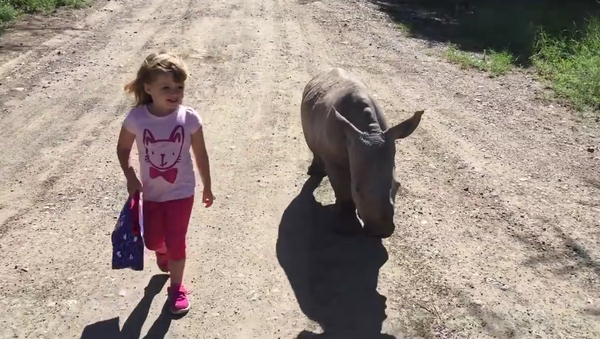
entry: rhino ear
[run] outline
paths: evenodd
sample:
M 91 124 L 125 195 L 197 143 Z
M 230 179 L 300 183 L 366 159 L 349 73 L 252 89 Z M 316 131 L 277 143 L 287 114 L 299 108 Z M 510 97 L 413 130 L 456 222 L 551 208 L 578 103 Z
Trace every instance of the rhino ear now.
M 413 113 L 412 117 L 390 128 L 384 132 L 387 138 L 391 138 L 391 140 L 403 139 L 411 135 L 415 130 L 419 124 L 421 120 L 421 116 L 422 116 L 425 110 L 420 110 Z
M 342 115 L 337 111 L 335 107 L 332 107 L 332 110 L 335 115 L 337 121 L 342 124 L 344 132 L 344 136 L 345 135 L 349 137 L 358 137 L 363 133 L 359 130 L 349 121 Z

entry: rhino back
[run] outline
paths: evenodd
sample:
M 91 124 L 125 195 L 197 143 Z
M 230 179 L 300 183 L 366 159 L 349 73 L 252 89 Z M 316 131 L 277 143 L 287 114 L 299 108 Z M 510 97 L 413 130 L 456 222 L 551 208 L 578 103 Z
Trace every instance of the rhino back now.
M 331 106 L 337 107 L 339 104 L 348 94 L 353 92 L 355 87 L 361 84 L 352 79 L 343 69 L 332 69 L 334 70 L 322 72 L 314 76 L 307 84 L 304 89 L 301 107 L 301 117 L 304 134 L 307 143 L 310 149 L 316 154 L 326 159 L 335 161 L 341 164 L 346 162 L 347 158 L 343 133 L 333 113 L 331 115 Z
M 336 110 L 361 131 L 369 132 L 388 129 L 388 124 L 376 100 L 370 93 L 364 82 L 353 75 L 340 68 L 336 68 L 329 71 L 322 72 L 313 77 L 307 84 L 304 89 L 301 109 L 302 113 L 303 128 L 315 137 L 320 134 L 324 134 L 338 140 L 336 135 L 337 130 L 334 116 L 328 116 L 332 105 Z M 320 139 L 329 140 L 322 137 Z

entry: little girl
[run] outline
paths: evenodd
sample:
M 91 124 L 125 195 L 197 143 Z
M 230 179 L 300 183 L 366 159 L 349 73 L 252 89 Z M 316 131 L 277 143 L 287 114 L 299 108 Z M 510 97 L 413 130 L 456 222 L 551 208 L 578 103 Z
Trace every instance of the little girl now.
M 127 188 L 130 195 L 138 191 L 143 192 L 144 241 L 147 249 L 155 251 L 158 268 L 164 272 L 170 272 L 171 285 L 168 289 L 170 309 L 173 314 L 180 314 L 188 311 L 190 307 L 183 281 L 186 253 L 186 236 L 193 205 L 196 183 L 190 150 L 191 146 L 203 185 L 202 200 L 206 207 L 211 207 L 213 199 L 208 157 L 204 140 L 202 119 L 194 109 L 181 105 L 184 94 L 184 86 L 188 73 L 186 65 L 179 57 L 167 52 L 149 54 L 138 71 L 136 79 L 125 86 L 126 91 L 134 94 L 136 102 L 123 122 L 118 141 L 117 152 L 119 161 L 127 181 Z M 134 140 L 138 148 L 141 182 L 128 161 Z

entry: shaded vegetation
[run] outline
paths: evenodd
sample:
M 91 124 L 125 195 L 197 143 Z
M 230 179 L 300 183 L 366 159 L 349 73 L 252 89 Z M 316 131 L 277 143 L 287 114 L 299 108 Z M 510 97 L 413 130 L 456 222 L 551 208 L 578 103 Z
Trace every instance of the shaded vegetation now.
M 535 65 L 541 76 L 548 80 L 558 95 L 570 101 L 576 109 L 600 109 L 600 23 L 600 1 L 596 0 L 376 0 L 369 0 L 385 12 L 406 32 L 413 37 L 450 44 L 445 56 L 450 60 L 465 67 L 473 67 L 498 76 L 510 69 L 510 63 L 523 67 Z M 485 52 L 485 58 L 473 54 Z
M 434 41 L 452 43 L 463 51 L 481 52 L 488 50 L 502 51 L 506 50 L 516 57 L 517 62 L 528 63 L 530 58 L 534 53 L 534 45 L 539 29 L 543 28 L 548 35 L 555 36 L 562 34 L 564 30 L 572 30 L 576 27 L 584 27 L 586 19 L 600 14 L 600 3 L 594 0 L 454 0 L 370 0 L 395 21 L 407 27 L 412 36 Z
M 62 6 L 66 6 L 75 8 L 79 8 L 87 4 L 88 0 L 0 0 L 0 23 L 4 23 L 12 21 L 21 13 L 34 13 L 41 12 L 43 13 L 48 12 Z

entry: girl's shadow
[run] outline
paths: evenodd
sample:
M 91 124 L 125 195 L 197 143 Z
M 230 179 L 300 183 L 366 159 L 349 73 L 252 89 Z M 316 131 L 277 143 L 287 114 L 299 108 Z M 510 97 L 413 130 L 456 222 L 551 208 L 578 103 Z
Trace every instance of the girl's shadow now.
M 124 339 L 139 339 L 141 335 L 141 330 L 144 323 L 148 316 L 152 302 L 155 296 L 159 294 L 168 280 L 169 276 L 164 274 L 153 276 L 145 289 L 144 296 L 132 312 L 123 325 L 122 329 L 119 328 L 119 317 L 99 322 L 86 326 L 81 336 L 81 339 L 103 339 L 107 338 Z M 166 301 L 159 318 L 154 323 L 148 332 L 144 339 L 164 339 L 174 317 L 168 313 Z

